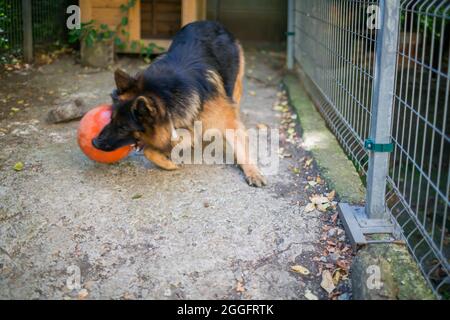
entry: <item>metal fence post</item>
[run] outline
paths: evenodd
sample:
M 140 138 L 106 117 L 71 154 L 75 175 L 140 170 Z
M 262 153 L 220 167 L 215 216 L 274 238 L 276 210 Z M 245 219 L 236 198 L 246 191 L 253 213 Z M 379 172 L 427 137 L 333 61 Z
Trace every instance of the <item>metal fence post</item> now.
M 392 149 L 391 138 L 391 122 L 396 74 L 397 43 L 399 28 L 399 0 L 379 0 L 379 16 L 381 28 L 378 32 L 376 44 L 376 61 L 374 72 L 372 95 L 371 123 L 369 138 L 365 142 L 365 148 L 369 150 L 369 162 L 366 201 L 366 207 L 353 207 L 344 203 L 339 203 L 338 210 L 346 230 L 354 247 L 368 243 L 381 242 L 389 242 L 394 240 L 394 228 L 389 218 L 386 203 L 386 183 L 389 167 L 389 153 Z M 381 240 L 367 239 L 366 235 L 373 235 L 376 234 L 388 234 L 392 235 Z
M 295 7 L 294 0 L 288 0 L 288 16 L 287 37 L 287 68 L 288 70 L 292 70 L 294 66 L 294 50 L 295 22 Z
M 385 198 L 386 186 L 386 179 L 388 174 L 389 158 L 389 152 L 391 140 L 391 121 L 396 74 L 397 43 L 399 26 L 399 0 L 380 0 L 380 13 L 381 29 L 378 34 L 376 52 L 376 59 L 372 100 L 372 110 L 370 134 L 370 141 L 366 145 L 370 150 L 369 167 L 367 179 L 367 191 L 366 212 L 368 219 L 379 219 L 388 220 L 388 215 L 386 208 Z M 376 145 L 385 146 L 389 146 L 384 150 L 377 150 Z
M 31 0 L 22 0 L 22 10 L 23 32 L 23 46 L 24 62 L 31 62 L 33 59 L 33 43 L 32 20 L 32 11 Z

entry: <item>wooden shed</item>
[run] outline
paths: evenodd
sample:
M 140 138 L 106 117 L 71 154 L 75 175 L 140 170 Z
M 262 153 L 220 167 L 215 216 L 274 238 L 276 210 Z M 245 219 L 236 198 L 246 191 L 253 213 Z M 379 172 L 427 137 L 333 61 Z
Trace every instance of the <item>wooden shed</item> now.
M 129 33 L 128 42 L 142 40 L 144 44 L 153 43 L 161 47 L 167 48 L 170 45 L 171 37 L 184 25 L 197 20 L 204 20 L 206 17 L 206 0 L 137 0 L 135 5 L 128 12 L 128 24 L 126 28 Z M 127 4 L 129 0 L 80 0 L 81 16 L 82 22 L 86 22 L 92 20 L 99 24 L 107 24 L 111 29 L 115 29 L 120 23 L 125 14 L 120 9 L 121 5 Z M 124 51 L 127 52 L 133 52 L 129 44 Z

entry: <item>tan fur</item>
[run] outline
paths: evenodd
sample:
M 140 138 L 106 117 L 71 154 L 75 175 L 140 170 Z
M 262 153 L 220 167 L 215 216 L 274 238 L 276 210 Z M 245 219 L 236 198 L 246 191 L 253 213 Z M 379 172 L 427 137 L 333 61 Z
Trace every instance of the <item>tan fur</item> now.
M 178 169 L 178 166 L 174 163 L 165 155 L 159 151 L 152 148 L 148 146 L 144 148 L 144 153 L 145 157 L 159 167 L 166 170 L 174 170 Z
M 255 159 L 250 159 L 251 156 L 249 152 L 248 138 L 245 127 L 239 119 L 239 109 L 233 104 L 229 104 L 227 97 L 220 97 L 216 99 L 205 103 L 204 107 L 199 119 L 202 122 L 203 130 L 214 129 L 220 130 L 230 146 L 234 147 L 233 151 L 237 162 L 241 167 L 249 184 L 260 187 L 267 184 L 266 180 L 255 163 L 256 163 Z M 233 129 L 235 134 L 234 136 L 226 136 L 226 129 Z

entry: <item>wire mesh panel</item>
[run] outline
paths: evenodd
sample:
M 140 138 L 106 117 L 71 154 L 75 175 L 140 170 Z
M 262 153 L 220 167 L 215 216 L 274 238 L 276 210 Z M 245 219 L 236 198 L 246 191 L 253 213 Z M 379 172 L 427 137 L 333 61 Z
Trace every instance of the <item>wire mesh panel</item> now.
M 50 45 L 64 43 L 68 32 L 67 28 L 65 27 L 66 11 L 67 6 L 75 2 L 72 0 L 62 0 L 58 1 L 50 0 L 30 0 L 32 16 L 33 42 L 35 47 L 46 47 Z M 22 54 L 23 46 L 23 33 L 22 4 L 22 0 L 0 0 L 0 61 L 10 55 L 19 56 Z
M 20 53 L 23 45 L 22 18 L 22 10 L 21 1 L 13 0 L 0 0 L 0 59 L 2 56 L 2 54 L 9 53 Z
M 449 261 L 450 257 L 449 214 L 449 185 L 450 129 L 448 109 L 450 84 L 448 63 L 450 58 L 450 0 L 401 0 L 400 5 L 400 15 L 397 58 L 396 84 L 392 114 L 392 140 L 395 150 L 390 156 L 390 165 L 387 181 L 386 203 L 409 248 L 436 294 L 450 299 Z M 372 17 L 381 1 L 347 0 L 297 0 L 295 4 L 296 35 L 295 56 L 304 83 L 322 114 L 340 142 L 357 167 L 364 180 L 368 167 L 368 154 L 364 147 L 364 140 L 369 138 L 374 82 L 374 71 L 378 21 L 373 24 Z
M 308 0 L 297 0 L 295 9 L 296 13 L 296 59 L 300 64 L 303 70 L 314 85 L 313 90 L 318 89 L 324 99 L 319 105 L 319 109 L 354 162 L 363 174 L 367 171 L 368 155 L 364 148 L 364 140 L 368 137 L 371 112 L 371 96 L 373 80 L 376 34 L 375 30 L 366 27 L 367 13 L 367 6 L 378 2 L 374 1 Z
M 450 148 L 449 97 L 450 79 L 449 74 L 450 34 L 450 0 L 435 1 L 401 1 L 401 17 L 399 35 L 396 88 L 394 98 L 392 137 L 395 149 L 390 159 L 390 168 L 388 180 L 388 205 L 403 231 L 413 255 L 417 258 L 424 273 L 438 292 L 448 292 L 450 286 L 449 277 L 450 246 L 449 227 L 449 168 Z
M 32 0 L 32 13 L 33 35 L 33 40 L 36 45 L 43 46 L 56 43 L 64 40 L 67 34 L 67 28 L 65 28 L 66 10 L 68 4 L 67 0 L 60 1 L 48 0 Z

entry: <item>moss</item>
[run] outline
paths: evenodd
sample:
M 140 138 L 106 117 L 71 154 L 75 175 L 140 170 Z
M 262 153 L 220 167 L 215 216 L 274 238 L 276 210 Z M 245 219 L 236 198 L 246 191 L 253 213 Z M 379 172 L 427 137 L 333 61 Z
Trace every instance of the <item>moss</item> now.
M 298 118 L 303 132 L 304 148 L 311 152 L 323 174 L 330 186 L 335 189 L 342 201 L 356 204 L 364 201 L 365 195 L 365 191 L 361 181 L 352 163 L 347 157 L 334 136 L 328 129 L 325 122 L 305 92 L 296 76 L 289 74 L 284 79 L 284 83 L 287 89 L 291 104 L 297 112 Z
M 357 299 L 387 299 L 410 300 L 431 300 L 436 298 L 428 286 L 420 271 L 405 246 L 396 244 L 371 244 L 358 252 L 352 267 L 352 277 L 354 297 Z M 370 276 L 367 272 L 369 266 L 379 266 L 382 285 L 380 289 L 369 289 L 366 284 Z

